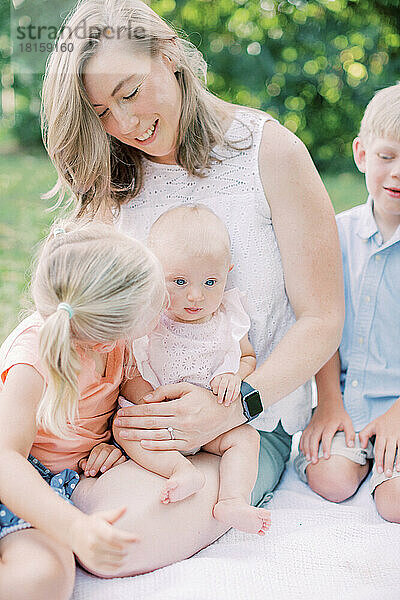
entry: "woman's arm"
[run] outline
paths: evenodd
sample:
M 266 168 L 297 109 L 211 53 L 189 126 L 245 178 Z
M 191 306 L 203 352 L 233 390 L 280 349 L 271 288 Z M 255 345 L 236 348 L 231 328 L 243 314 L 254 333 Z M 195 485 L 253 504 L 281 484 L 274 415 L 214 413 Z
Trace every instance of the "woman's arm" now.
M 254 387 L 260 391 L 265 408 L 287 395 L 315 374 L 333 354 L 339 345 L 344 317 L 344 298 L 341 254 L 333 209 L 327 193 L 305 146 L 295 135 L 275 122 L 266 122 L 260 147 L 259 164 L 261 178 L 271 211 L 273 224 L 282 260 L 287 294 L 296 317 L 296 321 L 267 359 L 247 380 Z

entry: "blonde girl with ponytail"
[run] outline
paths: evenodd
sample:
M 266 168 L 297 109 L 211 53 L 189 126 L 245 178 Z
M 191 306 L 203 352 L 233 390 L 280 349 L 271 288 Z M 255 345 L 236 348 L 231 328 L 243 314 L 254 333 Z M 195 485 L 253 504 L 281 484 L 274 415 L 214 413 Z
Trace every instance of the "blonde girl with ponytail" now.
M 122 517 L 127 508 L 111 501 L 109 509 L 100 511 L 94 507 L 86 515 L 74 505 L 74 494 L 84 476 L 81 470 L 90 462 L 90 475 L 105 471 L 126 461 L 120 450 L 111 443 L 110 420 L 117 405 L 117 398 L 133 371 L 131 345 L 134 338 L 143 336 L 156 322 L 165 300 L 165 286 L 161 268 L 156 258 L 145 246 L 105 225 L 70 222 L 53 228 L 39 255 L 32 284 L 32 294 L 36 310 L 11 333 L 0 349 L 0 425 L 2 433 L 0 440 L 0 599 L 69 599 L 72 593 L 75 573 L 74 553 L 80 563 L 93 573 L 107 577 L 123 571 L 127 550 L 138 541 L 134 533 L 124 528 Z

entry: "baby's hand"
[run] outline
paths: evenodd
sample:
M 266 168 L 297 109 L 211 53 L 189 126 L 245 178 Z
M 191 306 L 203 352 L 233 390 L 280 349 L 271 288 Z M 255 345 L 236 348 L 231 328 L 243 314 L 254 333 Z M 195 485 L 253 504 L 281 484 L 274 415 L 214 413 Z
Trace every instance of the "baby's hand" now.
M 104 572 L 113 576 L 122 567 L 130 545 L 138 540 L 136 536 L 113 525 L 126 512 L 126 506 L 121 508 L 98 512 L 88 515 L 84 514 L 76 521 L 71 529 L 70 541 L 72 550 L 84 566 L 90 570 Z
M 228 406 L 239 396 L 242 381 L 239 375 L 231 373 L 223 373 L 225 374 L 218 375 L 213 378 L 210 383 L 213 393 L 218 396 L 218 403 Z
M 88 458 L 79 460 L 79 465 L 82 469 L 86 477 L 95 476 L 99 471 L 102 473 L 113 467 L 126 461 L 127 459 L 117 447 L 111 444 L 104 443 L 100 443 L 92 449 Z

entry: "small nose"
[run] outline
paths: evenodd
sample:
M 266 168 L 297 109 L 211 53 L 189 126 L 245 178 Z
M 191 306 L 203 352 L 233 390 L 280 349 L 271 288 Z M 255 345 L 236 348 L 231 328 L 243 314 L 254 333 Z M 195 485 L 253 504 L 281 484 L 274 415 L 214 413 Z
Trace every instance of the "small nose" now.
M 391 173 L 392 176 L 398 178 L 400 178 L 400 159 L 397 159 L 397 160 L 393 162 Z
M 203 299 L 203 294 L 202 290 L 200 286 L 196 286 L 192 285 L 194 286 L 190 286 L 188 290 L 187 297 L 189 301 L 198 301 L 202 299 Z
M 130 111 L 128 107 L 118 107 L 113 110 L 113 115 L 118 124 L 120 130 L 122 134 L 127 134 L 131 132 L 136 129 L 137 125 L 139 124 L 139 120 L 137 116 Z

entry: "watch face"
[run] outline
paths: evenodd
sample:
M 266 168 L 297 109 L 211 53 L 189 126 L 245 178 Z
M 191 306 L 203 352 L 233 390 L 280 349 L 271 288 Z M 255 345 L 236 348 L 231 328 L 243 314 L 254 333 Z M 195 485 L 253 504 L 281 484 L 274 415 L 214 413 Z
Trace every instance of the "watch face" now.
M 262 405 L 259 392 L 255 390 L 255 391 L 251 392 L 245 396 L 245 400 L 247 405 L 248 411 L 250 418 L 257 416 L 262 412 Z

